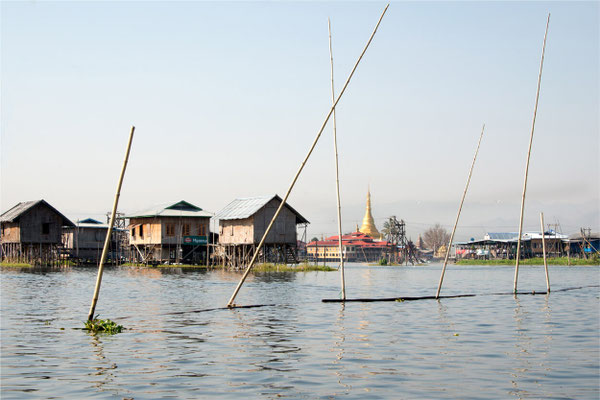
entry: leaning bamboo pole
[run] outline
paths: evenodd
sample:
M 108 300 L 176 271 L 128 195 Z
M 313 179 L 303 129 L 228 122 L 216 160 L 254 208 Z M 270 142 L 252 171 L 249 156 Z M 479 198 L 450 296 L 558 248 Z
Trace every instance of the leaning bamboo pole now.
M 545 236 L 544 221 L 543 212 L 541 212 L 540 215 L 541 230 L 542 238 L 543 260 L 544 260 L 545 274 L 547 290 L 548 294 L 550 291 L 550 286 L 548 268 L 546 249 L 545 240 Z
M 390 4 L 387 4 L 382 13 L 371 35 L 341 90 L 329 111 L 308 152 L 295 175 L 282 201 L 270 222 L 257 248 L 255 253 L 233 293 L 227 305 L 230 308 L 235 307 L 234 301 L 236 296 L 252 268 L 259 252 L 263 245 L 276 219 L 279 215 L 285 204 L 298 178 L 315 147 L 328 121 L 345 91 L 361 60 L 369 46 Z
M 341 215 L 341 203 L 340 199 L 339 176 L 338 150 L 337 145 L 336 113 L 334 108 L 332 117 L 333 133 L 334 144 L 335 162 L 336 186 L 337 207 L 338 229 L 339 249 L 340 267 L 341 289 L 341 295 L 342 299 L 346 299 L 345 288 L 344 261 L 344 256 L 342 250 L 342 238 Z M 331 72 L 331 81 L 332 103 L 333 105 L 335 102 L 334 74 L 332 48 L 331 29 L 330 20 L 328 18 L 329 45 Z
M 458 210 L 455 222 L 449 241 L 446 251 L 444 262 L 438 286 L 436 294 L 436 299 L 439 298 L 440 293 L 447 264 L 454 236 L 457 226 L 463 205 L 468 189 L 470 182 L 473 170 L 476 160 L 480 146 L 485 127 L 485 123 L 483 125 L 474 156 L 469 172 L 468 177 Z
M 111 235 L 114 224 L 121 188 L 129 156 L 135 128 L 133 125 L 131 129 L 126 152 L 120 176 L 114 201 L 111 216 L 107 233 L 105 240 L 100 262 L 92 301 L 88 315 L 88 320 L 91 321 L 94 316 L 95 309 L 98 299 L 101 283 L 103 273 L 103 269 L 106 259 L 110 242 Z
M 546 30 L 544 35 L 542 52 L 537 87 L 536 96 L 531 131 L 525 169 L 523 190 L 522 194 L 520 214 L 519 232 L 518 237 L 516 257 L 514 280 L 514 285 L 513 289 L 515 294 L 517 291 L 518 275 L 519 267 L 521 243 L 523 228 L 523 223 L 525 199 L 526 193 L 528 173 L 533 138 L 540 91 L 543 66 L 546 42 L 550 17 L 550 12 L 547 18 Z

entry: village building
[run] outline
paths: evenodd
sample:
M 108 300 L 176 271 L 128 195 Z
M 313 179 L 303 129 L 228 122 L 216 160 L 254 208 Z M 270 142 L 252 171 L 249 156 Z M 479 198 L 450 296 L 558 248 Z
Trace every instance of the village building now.
M 472 240 L 468 242 L 454 242 L 455 250 L 456 259 L 514 259 L 516 255 L 516 251 L 518 242 L 518 233 L 510 232 L 491 232 L 485 234 L 482 240 Z M 543 233 L 546 249 L 546 253 L 548 257 L 560 257 L 566 254 L 568 246 L 568 236 L 550 230 Z M 542 233 L 538 232 L 528 232 L 522 234 L 521 241 L 521 258 L 543 257 Z
M 90 218 L 78 221 L 73 227 L 68 227 L 63 230 L 63 245 L 68 252 L 71 258 L 76 260 L 80 263 L 98 263 L 100 260 L 104 244 L 108 230 L 108 224 Z M 125 232 L 121 229 L 113 228 L 107 259 L 109 263 L 117 263 L 124 257 L 125 249 L 123 237 Z
M 385 241 L 376 241 L 370 236 L 364 233 L 358 231 L 346 235 L 342 235 L 342 254 L 345 262 L 376 262 L 384 258 L 388 258 L 390 252 L 394 251 L 389 243 Z M 340 261 L 339 244 L 339 236 L 335 235 L 320 241 L 313 241 L 307 244 L 307 254 L 309 261 L 317 262 Z M 398 253 L 398 248 L 394 250 Z
M 241 198 L 234 200 L 215 215 L 219 220 L 219 245 L 218 256 L 222 264 L 231 268 L 238 268 L 248 265 L 279 206 L 283 200 L 277 195 Z M 298 262 L 297 249 L 297 225 L 306 226 L 309 222 L 286 202 L 265 240 L 263 247 L 258 255 L 257 261 L 291 264 Z
M 188 202 L 182 200 L 174 204 L 158 207 L 124 216 L 129 220 L 129 241 L 133 261 L 144 263 L 191 264 L 205 264 L 209 258 L 209 225 L 212 214 Z
M 586 258 L 596 255 L 600 255 L 600 233 L 588 231 L 582 229 L 580 233 L 574 234 L 569 236 L 569 247 L 570 255 L 575 257 Z
M 63 227 L 71 227 L 75 226 L 70 220 L 43 199 L 42 200 L 21 202 L 2 214 L 0 218 L 1 236 L 0 240 L 2 256 L 2 260 L 44 264 L 49 264 L 60 260 L 63 254 L 62 237 Z

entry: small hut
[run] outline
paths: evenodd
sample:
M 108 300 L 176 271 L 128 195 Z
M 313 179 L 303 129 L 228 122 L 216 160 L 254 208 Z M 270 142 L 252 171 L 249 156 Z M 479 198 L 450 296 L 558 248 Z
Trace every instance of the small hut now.
M 212 214 L 184 200 L 165 206 L 158 206 L 148 210 L 125 216 L 129 221 L 130 245 L 137 261 L 144 263 L 184 263 L 196 264 L 203 263 L 208 259 L 209 225 Z
M 48 264 L 59 260 L 63 249 L 62 244 L 62 237 L 63 227 L 75 227 L 72 222 L 43 199 L 34 201 L 21 202 L 2 214 L 0 218 L 1 236 L 0 241 L 1 245 L 2 259 L 13 262 L 18 261 L 31 263 Z
M 257 247 L 282 200 L 278 195 L 237 198 L 215 215 L 219 220 L 219 255 L 223 264 L 233 268 L 239 268 L 249 263 L 255 252 Z M 285 204 L 267 237 L 257 261 L 292 264 L 298 262 L 297 255 L 297 225 L 309 223 L 305 218 L 288 204 Z

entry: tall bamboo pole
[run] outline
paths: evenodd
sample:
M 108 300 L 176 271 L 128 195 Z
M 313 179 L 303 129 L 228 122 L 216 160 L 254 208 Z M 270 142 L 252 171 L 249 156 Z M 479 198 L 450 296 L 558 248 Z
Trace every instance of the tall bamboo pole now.
M 340 199 L 339 176 L 338 151 L 337 144 L 336 113 L 336 112 L 334 108 L 332 117 L 334 146 L 335 160 L 336 187 L 337 205 L 338 230 L 340 265 L 340 273 L 341 281 L 342 299 L 346 300 L 345 287 L 344 262 L 344 257 L 342 251 L 342 238 L 341 215 L 341 203 Z M 330 20 L 328 17 L 329 44 L 331 73 L 331 81 L 332 103 L 333 105 L 335 102 L 334 74 L 332 48 L 331 29 Z
M 464 201 L 467 193 L 473 170 L 476 160 L 480 146 L 485 127 L 485 123 L 483 125 L 474 156 L 469 172 L 468 177 L 458 210 L 455 222 L 449 241 L 448 246 L 446 250 L 445 258 L 439 282 L 436 294 L 436 299 L 439 298 L 440 293 L 447 264 L 454 236 L 457 226 L 461 212 Z
M 280 213 L 288 198 L 298 178 L 316 145 L 329 119 L 334 111 L 337 104 L 344 93 L 361 60 L 369 46 L 390 4 L 387 4 L 382 13 L 368 41 L 353 68 L 337 98 L 330 109 L 308 152 L 292 181 L 286 193 L 268 226 L 250 262 L 232 295 L 227 305 L 227 306 L 231 308 L 235 307 L 234 301 L 236 296 L 252 268 L 259 252 L 263 245 L 276 219 Z
M 93 320 L 95 309 L 98 299 L 101 283 L 103 272 L 104 263 L 105 263 L 110 242 L 111 235 L 114 224 L 121 188 L 129 156 L 135 128 L 133 125 L 131 129 L 126 152 L 121 172 L 113 205 L 112 212 L 107 233 L 105 240 L 100 262 L 92 301 L 88 316 L 88 320 Z
M 544 218 L 543 213 L 542 211 L 540 214 L 541 231 L 542 237 L 543 259 L 544 260 L 545 272 L 547 291 L 549 294 L 550 290 L 550 286 L 548 269 L 547 258 L 545 240 Z
M 533 117 L 530 137 L 525 170 L 524 181 L 521 204 L 519 230 L 516 258 L 514 280 L 514 293 L 518 292 L 517 291 L 518 275 L 519 267 L 521 242 L 523 229 L 523 223 L 525 199 L 526 193 L 528 173 L 533 138 L 540 91 L 544 56 L 550 17 L 550 12 L 547 18 L 547 23 L 543 41 L 543 45 L 538 79 Z

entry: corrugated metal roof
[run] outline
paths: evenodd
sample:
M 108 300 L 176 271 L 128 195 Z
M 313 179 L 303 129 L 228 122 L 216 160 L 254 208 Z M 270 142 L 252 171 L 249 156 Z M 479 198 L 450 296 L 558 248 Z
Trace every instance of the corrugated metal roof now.
M 510 232 L 489 232 L 483 237 L 487 240 L 516 240 L 518 237 L 518 233 Z
M 5 212 L 0 216 L 0 222 L 13 222 L 17 219 L 24 213 L 42 201 L 43 200 L 38 200 L 32 201 L 21 202 Z
M 59 215 L 62 219 L 62 226 L 75 226 L 70 220 L 48 203 L 42 199 L 41 200 L 21 202 L 16 205 L 1 215 L 0 216 L 0 222 L 17 222 L 21 215 L 22 215 L 37 205 L 42 204 L 46 206 L 52 210 Z
M 283 200 L 277 195 L 272 195 L 270 196 L 261 196 L 235 199 L 215 215 L 219 220 L 231 220 L 248 218 L 257 212 L 273 199 L 278 199 L 279 203 Z M 308 223 L 308 221 L 294 209 L 290 205 L 286 203 L 286 205 L 296 216 L 296 223 Z
M 205 211 L 183 200 L 174 204 L 164 204 L 155 206 L 152 208 L 124 216 L 126 218 L 160 217 L 213 217 L 211 213 Z

